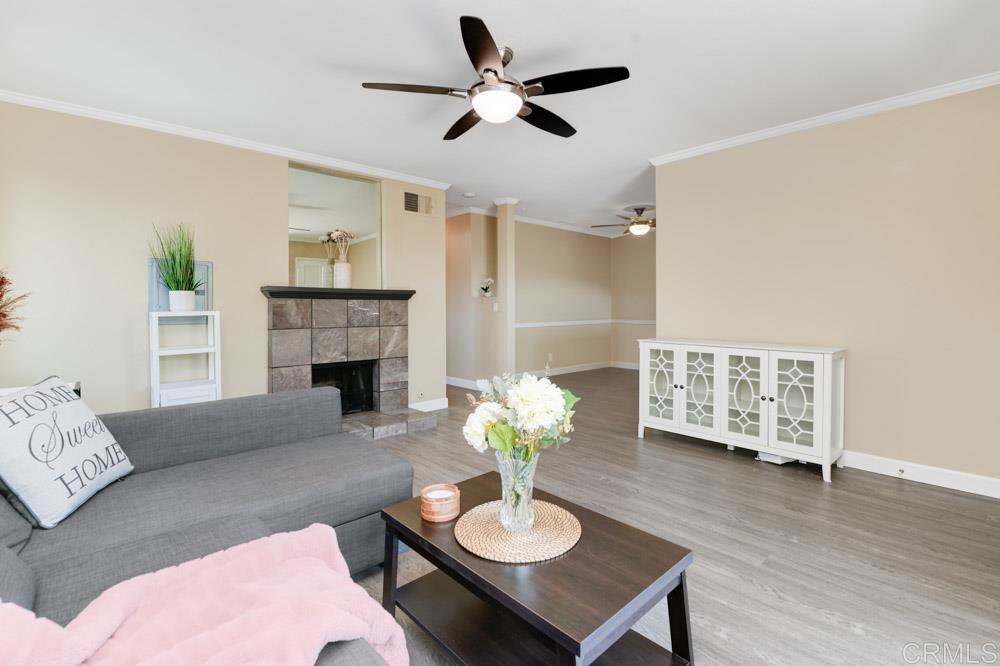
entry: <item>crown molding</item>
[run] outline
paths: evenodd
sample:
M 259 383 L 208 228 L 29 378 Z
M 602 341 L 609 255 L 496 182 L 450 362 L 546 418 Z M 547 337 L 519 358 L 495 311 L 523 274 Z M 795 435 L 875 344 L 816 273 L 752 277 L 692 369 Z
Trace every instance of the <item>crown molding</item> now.
M 565 223 L 549 221 L 536 218 L 517 216 L 516 221 L 529 224 L 548 227 L 573 232 L 607 238 L 614 238 L 622 234 L 618 232 L 612 231 L 603 231 L 587 228 Z
M 650 158 L 649 161 L 654 167 L 792 133 L 834 124 L 980 89 L 1000 84 L 1000 71 L 991 73 L 851 107 L 836 111 L 688 148 Z
M 573 232 L 613 239 L 622 235 L 614 230 L 604 231 L 580 227 L 572 224 L 556 222 L 528 217 L 516 216 L 516 221 L 528 224 L 548 227 Z M 453 217 L 469 213 L 473 213 L 492 217 L 496 217 L 496 211 L 472 207 L 457 207 L 447 209 L 446 214 L 447 217 Z
M 514 205 L 518 204 L 520 200 L 516 198 L 507 197 L 495 199 L 493 203 L 497 206 L 504 205 Z
M 451 184 L 443 182 L 322 155 L 235 137 L 219 133 L 197 129 L 47 98 L 39 97 L 0 89 L 0 101 L 150 130 L 286 158 L 292 161 L 314 165 L 377 179 L 390 179 L 447 191 Z
M 475 207 L 446 207 L 446 217 L 453 217 L 471 213 L 476 214 L 494 217 L 496 216 L 496 212 L 481 208 Z

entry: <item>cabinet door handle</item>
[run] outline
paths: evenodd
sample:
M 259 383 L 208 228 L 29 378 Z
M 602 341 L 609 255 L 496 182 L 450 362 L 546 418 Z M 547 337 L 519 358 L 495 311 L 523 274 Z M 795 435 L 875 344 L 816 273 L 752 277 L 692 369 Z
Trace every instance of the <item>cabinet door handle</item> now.
M 679 389 L 679 385 L 677 384 L 673 384 L 673 388 L 677 389 L 678 387 Z
M 774 397 L 770 397 L 769 400 L 770 402 L 774 402 L 775 400 L 775 398 Z
M 685 388 L 683 384 L 681 384 L 679 388 L 683 390 Z
M 767 399 L 767 397 L 763 395 L 762 394 L 761 399 L 760 397 L 761 401 L 766 401 Z

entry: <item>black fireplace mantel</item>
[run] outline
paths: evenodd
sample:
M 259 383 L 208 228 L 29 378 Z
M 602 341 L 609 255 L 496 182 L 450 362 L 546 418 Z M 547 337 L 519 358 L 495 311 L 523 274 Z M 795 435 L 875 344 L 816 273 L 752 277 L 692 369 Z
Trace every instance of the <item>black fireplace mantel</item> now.
M 415 294 L 415 290 L 352 289 L 284 286 L 263 286 L 259 289 L 267 298 L 296 299 L 357 299 L 380 300 L 408 300 Z

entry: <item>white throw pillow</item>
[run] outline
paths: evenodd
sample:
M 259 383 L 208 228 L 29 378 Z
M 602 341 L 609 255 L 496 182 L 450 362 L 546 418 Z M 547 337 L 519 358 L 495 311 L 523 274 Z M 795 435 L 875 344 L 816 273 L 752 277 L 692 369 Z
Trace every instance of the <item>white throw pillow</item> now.
M 103 488 L 132 471 L 133 466 L 115 439 L 96 415 L 66 383 L 57 377 L 51 377 L 37 385 L 0 397 L 0 490 L 23 515 L 39 527 L 51 529 Z

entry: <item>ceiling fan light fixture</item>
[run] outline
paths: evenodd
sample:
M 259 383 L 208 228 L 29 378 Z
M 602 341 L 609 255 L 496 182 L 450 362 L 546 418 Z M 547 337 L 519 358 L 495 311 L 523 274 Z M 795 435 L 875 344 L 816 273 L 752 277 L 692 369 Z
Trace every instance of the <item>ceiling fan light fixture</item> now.
M 628 227 L 628 231 L 633 235 L 638 236 L 642 236 L 648 233 L 651 229 L 651 225 L 642 223 L 633 223 Z
M 523 97 L 515 91 L 514 87 L 507 84 L 501 84 L 497 86 L 474 88 L 471 102 L 476 113 L 481 119 L 491 123 L 504 123 L 516 117 L 522 106 L 524 101 Z

